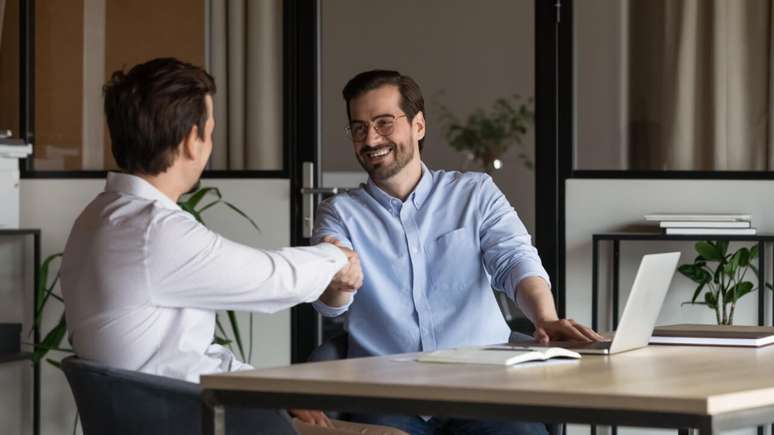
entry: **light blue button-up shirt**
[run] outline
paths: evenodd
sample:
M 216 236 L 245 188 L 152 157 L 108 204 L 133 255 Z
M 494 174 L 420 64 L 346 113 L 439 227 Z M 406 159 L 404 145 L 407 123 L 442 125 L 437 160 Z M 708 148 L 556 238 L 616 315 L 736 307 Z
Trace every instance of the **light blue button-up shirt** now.
M 318 210 L 313 243 L 329 235 L 354 249 L 360 256 L 364 277 L 363 285 L 355 294 L 350 305 L 335 308 L 318 301 L 313 304 L 322 315 L 332 317 L 347 313 L 345 326 L 350 336 L 349 356 L 354 357 L 434 350 L 458 346 L 491 344 L 508 341 L 510 332 L 491 289 L 504 291 L 515 300 L 515 288 L 524 277 L 537 276 L 549 281 L 530 236 L 510 204 L 487 174 L 429 170 L 424 164 L 421 180 L 405 202 L 390 196 L 370 180 L 359 188 L 336 196 L 322 203 Z

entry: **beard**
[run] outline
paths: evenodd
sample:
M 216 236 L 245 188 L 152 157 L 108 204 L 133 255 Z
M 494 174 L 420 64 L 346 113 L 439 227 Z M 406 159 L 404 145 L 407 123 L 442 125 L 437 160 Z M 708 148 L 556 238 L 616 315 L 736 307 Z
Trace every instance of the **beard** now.
M 391 178 L 407 166 L 414 156 L 414 151 L 413 147 L 406 147 L 402 148 L 397 146 L 394 142 L 391 142 L 381 147 L 365 148 L 357 154 L 357 158 L 361 166 L 369 175 L 374 180 L 385 180 Z M 389 148 L 392 153 L 392 159 L 388 162 L 370 162 L 367 153 L 382 149 Z

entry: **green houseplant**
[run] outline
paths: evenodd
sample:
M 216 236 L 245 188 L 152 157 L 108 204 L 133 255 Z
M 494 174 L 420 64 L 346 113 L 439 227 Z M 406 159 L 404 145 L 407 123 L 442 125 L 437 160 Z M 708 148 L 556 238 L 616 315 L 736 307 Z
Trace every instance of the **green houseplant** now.
M 530 171 L 534 166 L 532 161 L 527 154 L 526 145 L 523 140 L 534 120 L 533 102 L 532 98 L 524 100 L 515 94 L 509 97 L 496 99 L 489 110 L 477 109 L 462 122 L 444 106 L 440 105 L 439 110 L 445 137 L 450 147 L 460 152 L 466 153 L 468 160 L 476 163 L 482 169 L 488 173 L 500 168 L 502 164 L 501 158 L 513 144 L 518 147 L 517 157 Z
M 223 199 L 221 192 L 216 187 L 203 187 L 192 193 L 184 195 L 177 204 L 184 210 L 191 214 L 200 222 L 206 225 L 202 214 L 213 207 L 220 205 L 226 206 L 249 222 L 256 231 L 261 231 L 255 221 L 233 204 Z M 56 261 L 61 261 L 62 253 L 57 253 L 47 257 L 42 263 L 38 272 L 39 284 L 36 290 L 38 298 L 38 305 L 35 310 L 33 321 L 35 326 L 40 326 L 44 313 L 50 300 L 54 300 L 61 304 L 65 302 L 55 291 L 59 278 L 59 272 L 51 273 Z M 231 334 L 224 325 L 219 314 L 216 318 L 216 333 L 213 342 L 231 347 L 235 344 L 243 361 L 249 362 L 252 358 L 253 344 L 253 314 L 249 313 L 248 346 L 246 351 L 243 341 L 239 323 L 235 311 L 226 311 Z M 60 367 L 59 361 L 46 357 L 50 351 L 58 351 L 68 353 L 73 353 L 72 349 L 61 347 L 67 329 L 64 313 L 62 312 L 57 323 L 46 333 L 40 343 L 33 347 L 33 362 L 39 362 L 44 359 L 53 366 Z
M 759 255 L 757 244 L 749 248 L 742 247 L 733 252 L 728 251 L 729 241 L 700 241 L 695 244 L 695 249 L 699 255 L 695 259 L 693 263 L 681 265 L 678 269 L 680 273 L 693 281 L 697 286 L 690 301 L 683 304 L 692 304 L 705 305 L 714 311 L 717 323 L 721 325 L 732 325 L 737 302 L 748 293 L 759 289 L 750 281 L 745 280 L 747 272 L 751 270 L 757 275 L 758 271 L 753 262 Z M 771 284 L 765 283 L 766 288 L 772 289 Z

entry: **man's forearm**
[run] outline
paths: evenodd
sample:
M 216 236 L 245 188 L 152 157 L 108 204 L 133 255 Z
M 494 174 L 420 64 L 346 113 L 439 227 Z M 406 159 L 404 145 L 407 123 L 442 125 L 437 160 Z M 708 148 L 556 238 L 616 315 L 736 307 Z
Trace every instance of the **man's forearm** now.
M 518 284 L 518 288 L 516 292 L 516 299 L 519 307 L 534 325 L 538 325 L 544 322 L 558 320 L 558 316 L 555 308 L 553 296 L 548 285 L 545 280 L 539 277 L 534 276 L 522 279 Z

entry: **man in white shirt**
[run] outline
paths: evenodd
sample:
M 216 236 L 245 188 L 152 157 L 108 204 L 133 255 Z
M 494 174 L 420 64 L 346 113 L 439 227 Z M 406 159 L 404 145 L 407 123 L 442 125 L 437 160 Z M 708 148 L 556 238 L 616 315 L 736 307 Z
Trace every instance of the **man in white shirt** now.
M 169 58 L 153 60 L 136 66 L 127 73 L 116 71 L 104 88 L 106 114 L 115 160 L 124 173 L 108 173 L 106 188 L 84 210 L 74 224 L 65 249 L 61 274 L 70 342 L 78 356 L 115 367 L 197 382 L 200 375 L 251 368 L 222 346 L 213 344 L 216 310 L 275 312 L 303 302 L 316 301 L 327 287 L 353 292 L 363 284 L 358 256 L 353 251 L 327 243 L 309 247 L 285 248 L 273 251 L 257 250 L 226 239 L 204 227 L 176 204 L 180 196 L 196 187 L 212 150 L 214 80 L 203 69 Z M 351 433 L 344 423 L 333 422 L 318 411 L 292 410 L 295 428 L 302 433 Z M 295 433 L 284 413 L 267 415 L 267 423 L 253 433 Z M 356 433 L 399 433 L 388 429 L 357 426 Z

